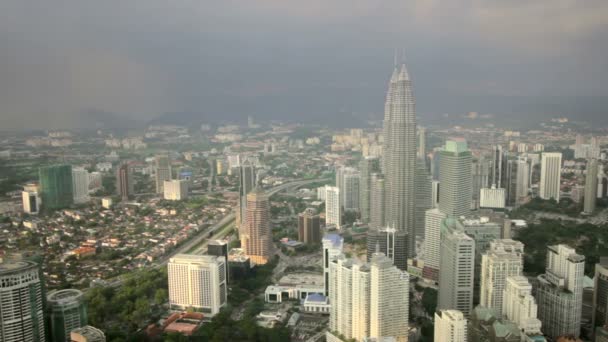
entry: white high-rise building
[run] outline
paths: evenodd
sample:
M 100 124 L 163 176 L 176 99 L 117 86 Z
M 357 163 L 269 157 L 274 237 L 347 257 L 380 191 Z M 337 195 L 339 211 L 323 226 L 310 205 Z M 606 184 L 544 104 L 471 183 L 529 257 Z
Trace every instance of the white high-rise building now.
M 225 259 L 223 256 L 179 254 L 169 260 L 168 267 L 169 301 L 171 309 L 175 308 L 181 310 L 191 309 L 212 316 L 218 313 L 227 303 L 226 268 Z
M 166 180 L 163 185 L 164 199 L 167 200 L 182 200 L 188 197 L 188 180 Z
M 349 172 L 345 172 L 342 177 L 343 182 L 340 189 L 342 196 L 342 205 L 344 210 L 349 211 L 359 211 L 359 203 L 360 181 L 361 177 L 359 172 L 355 170 L 349 170 Z
M 323 253 L 324 287 L 324 294 L 327 298 L 329 295 L 329 289 L 330 285 L 329 276 L 329 272 L 330 262 L 337 257 L 342 254 L 343 248 L 343 239 L 340 235 L 336 234 L 327 234 L 322 238 Z
M 467 215 L 470 211 L 473 198 L 472 195 L 472 178 L 471 174 L 472 156 L 465 140 L 453 141 L 446 141 L 445 147 L 440 153 L 440 174 L 439 179 L 440 183 L 439 200 L 439 210 L 449 216 L 458 217 Z
M 457 310 L 441 310 L 435 313 L 434 326 L 434 337 L 435 341 L 448 342 L 467 342 L 467 320 L 461 312 Z
M 425 236 L 423 248 L 424 250 L 424 259 L 423 278 L 437 282 L 439 279 L 439 273 L 441 258 L 441 228 L 442 222 L 447 216 L 438 209 L 436 208 L 425 211 Z
M 36 184 L 28 184 L 24 186 L 24 190 L 22 193 L 22 201 L 23 209 L 24 213 L 31 214 L 38 214 L 40 210 L 41 200 L 39 190 L 39 186 Z
M 497 188 L 494 187 L 490 188 L 484 188 L 480 189 L 480 208 L 501 209 L 505 209 L 505 203 L 506 193 L 504 188 Z
M 507 277 L 503 297 L 503 301 L 502 314 L 504 318 L 517 324 L 523 333 L 529 335 L 536 335 L 541 333 L 541 322 L 537 317 L 537 306 L 535 298 L 532 295 L 532 287 L 527 278 L 520 275 Z
M 521 242 L 507 239 L 491 241 L 489 250 L 482 255 L 481 274 L 481 284 L 480 305 L 502 312 L 503 308 L 503 296 L 507 278 L 511 276 L 518 276 L 522 274 L 523 270 L 523 260 L 524 246 Z
M 89 190 L 89 175 L 88 171 L 83 168 L 77 168 L 73 167 L 72 170 L 72 175 L 73 197 L 74 203 L 87 203 L 90 199 L 88 192 Z
M 334 226 L 339 229 L 342 224 L 342 214 L 340 202 L 340 189 L 337 187 L 326 186 L 325 187 L 325 218 L 326 226 Z
M 384 227 L 385 225 L 385 181 L 382 174 L 374 173 L 372 176 L 371 184 L 370 205 L 370 228 L 377 228 Z
M 538 287 L 536 291 L 536 297 L 538 305 L 538 317 L 543 325 L 542 332 L 553 339 L 566 334 L 572 334 L 576 337 L 580 335 L 585 257 L 576 253 L 574 249 L 564 245 L 548 246 L 546 273 L 538 276 Z
M 587 163 L 587 172 L 585 180 L 584 205 L 584 212 L 588 214 L 592 214 L 595 210 L 596 206 L 597 195 L 598 179 L 598 163 L 597 159 L 589 159 Z
M 552 198 L 559 202 L 560 198 L 561 169 L 562 157 L 562 153 L 544 153 L 543 152 L 541 162 L 540 196 L 540 197 L 547 200 Z
M 473 307 L 474 270 L 475 266 L 475 240 L 467 235 L 463 231 L 450 229 L 450 225 L 442 225 L 441 238 L 441 253 L 439 279 L 439 288 L 438 309 L 447 310 L 460 310 L 467 318 Z

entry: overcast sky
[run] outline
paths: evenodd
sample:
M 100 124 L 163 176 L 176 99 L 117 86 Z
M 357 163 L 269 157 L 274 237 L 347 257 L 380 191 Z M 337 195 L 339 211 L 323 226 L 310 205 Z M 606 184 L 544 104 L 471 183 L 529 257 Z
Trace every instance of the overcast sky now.
M 608 96 L 608 0 L 381 0 L 232 1 L 182 0 L 60 0 L 46 1 L 24 0 L 1 0 L 0 5 L 0 129 L 76 125 L 86 112 L 106 112 L 143 121 L 168 112 L 195 112 L 206 118 L 245 118 L 249 113 L 261 118 L 319 117 L 355 113 L 382 115 L 384 93 L 393 62 L 394 47 L 404 48 L 406 61 L 412 77 L 420 117 L 442 113 L 459 114 L 469 111 L 505 115 L 521 109 L 527 99 L 568 99 L 572 116 L 587 111 L 581 98 Z

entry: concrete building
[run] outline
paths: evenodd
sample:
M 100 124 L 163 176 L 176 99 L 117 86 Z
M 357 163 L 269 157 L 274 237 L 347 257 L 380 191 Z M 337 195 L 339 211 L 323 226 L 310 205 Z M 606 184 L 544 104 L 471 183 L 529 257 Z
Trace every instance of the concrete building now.
M 508 239 L 494 240 L 490 245 L 489 250 L 482 255 L 481 276 L 480 305 L 489 308 L 495 309 L 501 313 L 503 310 L 503 298 L 507 280 L 508 277 L 521 275 L 523 271 L 523 259 L 524 247 L 521 242 Z
M 343 239 L 340 235 L 336 234 L 326 234 L 323 238 L 322 242 L 323 250 L 323 263 L 324 285 L 324 296 L 329 297 L 330 288 L 329 272 L 330 262 L 337 257 L 342 254 L 343 250 Z
M 324 193 L 325 193 L 325 218 L 326 226 L 333 226 L 339 229 L 342 225 L 342 212 L 340 202 L 340 189 L 337 187 L 332 187 L 326 185 Z
M 43 303 L 43 285 L 40 276 L 41 272 L 37 264 L 29 261 L 6 261 L 0 263 L 0 303 L 1 322 L 0 323 L 0 341 L 46 341 L 44 320 Z
M 75 329 L 80 328 L 87 325 L 87 313 L 85 305 L 84 295 L 82 291 L 74 289 L 66 289 L 52 292 L 47 297 L 47 308 L 50 325 L 51 341 L 65 341 L 70 339 L 71 332 Z
M 226 263 L 225 258 L 207 255 L 199 255 L 179 254 L 169 260 L 168 267 L 169 299 L 170 309 L 184 310 L 191 309 L 198 312 L 202 312 L 210 316 L 216 315 L 227 302 Z
M 188 180 L 164 180 L 163 191 L 164 199 L 167 200 L 177 201 L 186 199 L 188 196 Z
M 128 200 L 130 196 L 134 194 L 134 182 L 132 176 L 132 171 L 128 163 L 125 162 L 119 166 L 116 171 L 116 185 L 117 193 L 121 198 L 123 202 Z
M 172 172 L 170 159 L 168 154 L 160 154 L 155 156 L 155 174 L 156 194 L 164 194 L 164 182 L 172 179 Z
M 589 159 L 587 163 L 587 168 L 585 181 L 584 200 L 584 213 L 591 214 L 595 211 L 597 198 L 598 176 L 598 159 Z
M 104 333 L 99 329 L 88 325 L 72 330 L 70 334 L 70 342 L 106 342 L 106 338 Z
M 367 261 L 370 262 L 374 254 L 379 252 L 383 254 L 393 261 L 394 265 L 401 270 L 405 271 L 407 268 L 407 244 L 408 238 L 407 233 L 403 231 L 399 231 L 394 228 L 388 227 L 377 229 L 371 229 L 367 231 Z
M 441 259 L 441 226 L 443 221 L 447 216 L 438 209 L 436 208 L 425 211 L 425 237 L 423 247 L 424 257 L 423 278 L 436 282 L 439 282 L 439 271 Z
M 592 326 L 596 329 L 599 327 L 608 326 L 608 258 L 603 257 L 600 258 L 600 262 L 595 265 L 594 286 L 593 299 L 592 322 Z
M 321 243 L 321 237 L 320 218 L 317 214 L 315 208 L 307 208 L 304 212 L 300 213 L 298 217 L 298 240 L 306 244 Z
M 256 265 L 262 265 L 267 263 L 274 253 L 272 239 L 272 231 L 270 225 L 270 203 L 267 195 L 261 189 L 257 187 L 247 195 L 247 204 L 246 219 L 244 223 L 244 228 L 241 235 L 241 245 L 245 252 L 250 258 L 252 263 Z
M 336 185 L 340 191 L 340 203 L 343 210 L 348 211 L 359 211 L 360 184 L 361 178 L 359 171 L 353 168 L 347 167 L 342 167 L 337 170 L 336 178 L 337 183 Z
M 467 215 L 470 212 L 472 199 L 472 186 L 471 167 L 472 161 L 471 153 L 468 148 L 465 140 L 460 141 L 447 141 L 444 149 L 440 151 L 441 159 L 441 163 L 439 180 L 441 185 L 439 193 L 439 210 L 449 216 L 458 217 Z
M 68 165 L 51 165 L 39 168 L 39 174 L 40 194 L 44 208 L 51 210 L 66 208 L 73 204 L 72 166 Z
M 370 205 L 370 221 L 369 226 L 372 228 L 379 228 L 385 226 L 385 181 L 382 174 L 374 173 L 372 176 L 371 184 Z
M 494 187 L 490 188 L 482 188 L 480 191 L 480 208 L 495 209 L 504 209 L 506 204 L 505 198 L 506 196 L 506 190 L 503 188 L 497 188 Z
M 532 295 L 532 287 L 527 278 L 523 276 L 520 275 L 516 276 L 511 276 L 506 278 L 506 285 L 503 292 L 502 317 L 517 324 L 521 331 L 528 336 L 536 336 L 541 334 L 541 322 L 537 317 L 537 306 L 535 298 Z
M 492 148 L 492 163 L 490 175 L 490 181 L 489 185 L 498 188 L 503 188 L 502 179 L 503 181 L 503 175 L 506 165 L 506 153 L 501 145 L 493 145 Z
M 414 215 L 415 209 L 415 191 L 416 149 L 416 125 L 415 102 L 412 90 L 412 83 L 405 65 L 395 68 L 390 80 L 385 103 L 385 114 L 383 126 L 384 143 L 383 148 L 383 170 L 386 180 L 385 203 L 385 224 L 399 230 L 406 231 L 409 237 L 416 236 Z M 408 257 L 414 256 L 415 250 L 415 238 L 410 238 L 408 242 Z
M 467 342 L 467 321 L 462 312 L 455 310 L 440 310 L 434 314 L 434 335 L 435 341 L 450 342 Z
M 24 213 L 31 214 L 38 214 L 40 210 L 41 200 L 39 192 L 39 186 L 36 184 L 27 184 L 22 192 L 22 204 Z
M 88 171 L 83 168 L 72 168 L 72 177 L 73 199 L 74 203 L 78 203 L 79 204 L 88 202 L 90 200 L 89 193 L 89 175 Z
M 540 194 L 539 194 L 541 198 L 546 200 L 554 198 L 553 199 L 559 202 L 560 198 L 561 171 L 562 155 L 561 153 L 548 153 L 546 152 L 542 154 L 541 165 Z
M 571 334 L 578 338 L 580 332 L 582 308 L 583 282 L 585 257 L 576 253 L 574 249 L 564 245 L 548 246 L 546 273 L 538 276 L 538 287 L 535 292 L 538 305 L 538 316 L 543 325 L 543 333 L 553 339 L 566 334 Z
M 379 158 L 370 156 L 362 158 L 359 164 L 360 177 L 359 192 L 359 204 L 361 217 L 361 221 L 365 223 L 370 223 L 371 218 L 370 215 L 372 188 L 372 174 L 380 172 L 380 163 Z

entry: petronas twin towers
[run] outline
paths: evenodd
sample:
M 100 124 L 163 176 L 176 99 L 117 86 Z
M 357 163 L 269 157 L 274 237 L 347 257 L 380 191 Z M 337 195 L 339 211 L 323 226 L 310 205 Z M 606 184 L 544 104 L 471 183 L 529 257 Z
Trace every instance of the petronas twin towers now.
M 416 144 L 416 124 L 415 103 L 412 91 L 412 84 L 407 70 L 404 64 L 399 67 L 396 66 L 390 80 L 385 103 L 385 112 L 383 128 L 384 139 L 383 170 L 385 177 L 385 225 L 400 231 L 408 232 L 408 256 L 412 257 L 415 253 L 415 184 L 416 156 L 417 149 Z

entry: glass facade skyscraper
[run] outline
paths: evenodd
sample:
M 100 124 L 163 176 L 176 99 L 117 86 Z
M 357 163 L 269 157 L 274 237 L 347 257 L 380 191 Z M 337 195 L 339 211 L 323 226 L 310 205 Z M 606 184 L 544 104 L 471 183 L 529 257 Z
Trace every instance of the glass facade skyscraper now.
M 39 177 L 42 201 L 44 208 L 54 210 L 69 207 L 73 202 L 72 166 L 68 165 L 51 165 L 49 166 L 41 167 L 39 170 Z

